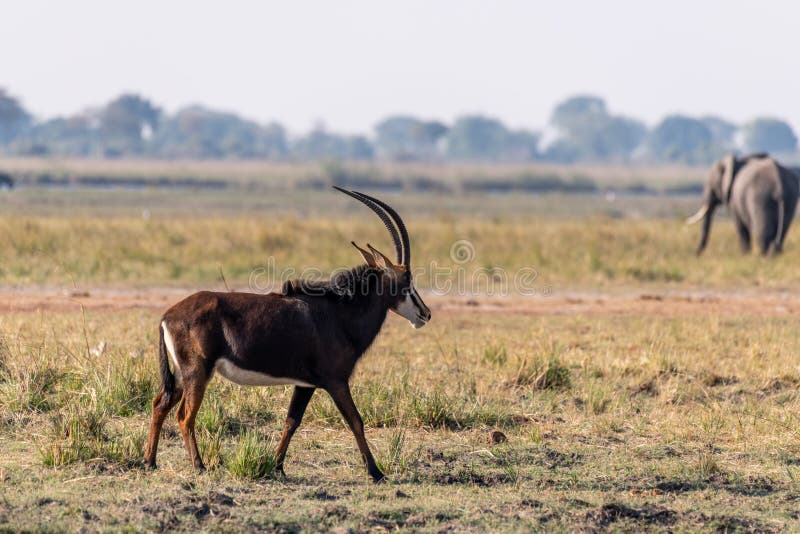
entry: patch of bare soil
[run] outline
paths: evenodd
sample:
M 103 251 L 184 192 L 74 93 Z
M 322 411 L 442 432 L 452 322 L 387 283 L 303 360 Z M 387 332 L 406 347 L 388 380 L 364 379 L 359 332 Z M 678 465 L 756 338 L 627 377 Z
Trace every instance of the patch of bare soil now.
M 89 291 L 85 290 L 69 290 L 33 287 L 24 287 L 20 288 L 0 288 L 0 313 L 27 311 L 56 311 L 65 312 L 85 310 L 98 310 L 121 311 L 135 309 L 165 309 L 193 291 L 169 289 L 106 289 Z
M 618 503 L 608 503 L 596 510 L 591 511 L 587 513 L 586 518 L 588 522 L 600 527 L 605 528 L 619 521 L 629 520 L 644 525 L 671 525 L 675 523 L 677 514 L 673 511 L 665 508 L 653 506 L 646 506 L 642 508 L 637 508 L 631 507 Z
M 516 296 L 501 297 L 473 295 L 465 296 L 443 296 L 423 292 L 426 301 L 435 313 L 452 314 L 504 314 L 549 316 L 556 315 L 622 315 L 641 314 L 667 317 L 688 314 L 706 313 L 724 315 L 754 314 L 767 316 L 790 315 L 800 312 L 800 295 L 784 291 L 666 291 L 658 293 L 627 290 L 613 290 L 602 292 L 579 292 L 555 291 L 548 297 L 540 295 L 528 297 Z M 165 310 L 195 290 L 169 288 L 73 290 L 33 287 L 0 287 L 0 313 L 26 311 L 60 311 L 99 310 L 120 311 L 134 309 Z

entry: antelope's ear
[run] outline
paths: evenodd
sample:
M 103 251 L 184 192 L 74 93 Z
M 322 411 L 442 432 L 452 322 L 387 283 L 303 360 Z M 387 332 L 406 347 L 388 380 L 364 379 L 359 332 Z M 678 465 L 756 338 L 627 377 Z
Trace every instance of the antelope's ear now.
M 375 258 L 371 253 L 364 249 L 360 247 L 353 241 L 350 243 L 358 250 L 365 261 L 370 267 L 379 267 Z
M 373 255 L 381 260 L 385 269 L 394 268 L 395 266 L 394 262 L 390 259 L 384 254 L 372 246 L 371 244 L 367 243 L 367 247 L 372 251 Z

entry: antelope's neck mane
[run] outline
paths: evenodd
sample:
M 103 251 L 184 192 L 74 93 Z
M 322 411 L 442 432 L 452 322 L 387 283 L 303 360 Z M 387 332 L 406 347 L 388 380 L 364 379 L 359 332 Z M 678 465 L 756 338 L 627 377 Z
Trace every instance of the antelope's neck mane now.
M 376 281 L 380 275 L 380 271 L 366 264 L 362 264 L 349 270 L 336 272 L 329 280 L 313 280 L 297 279 L 286 281 L 282 287 L 281 294 L 285 296 L 299 296 L 320 297 L 332 299 L 339 301 L 351 301 L 365 295 L 372 281 L 368 277 L 375 277 Z
M 383 297 L 373 290 L 381 273 L 377 269 L 364 264 L 349 270 L 337 272 L 328 281 L 313 281 L 298 279 L 284 282 L 282 295 L 305 299 L 326 299 L 339 308 L 339 315 L 344 333 L 351 342 L 356 359 L 360 358 L 372 343 L 379 332 L 386 317 L 388 309 L 385 305 Z

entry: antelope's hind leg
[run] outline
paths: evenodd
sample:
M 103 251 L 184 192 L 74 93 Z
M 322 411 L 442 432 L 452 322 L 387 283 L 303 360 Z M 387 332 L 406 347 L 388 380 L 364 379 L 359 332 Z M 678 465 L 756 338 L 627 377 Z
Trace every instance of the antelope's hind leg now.
M 283 433 L 276 451 L 276 471 L 285 476 L 283 466 L 286 453 L 290 442 L 295 432 L 300 425 L 304 414 L 309 403 L 316 389 L 314 388 L 295 386 L 288 410 Z
M 195 430 L 195 420 L 204 396 L 208 380 L 206 373 L 199 368 L 196 372 L 184 376 L 183 396 L 178 407 L 177 418 L 184 443 L 190 460 L 195 468 L 201 471 L 205 470 L 196 441 Z
M 182 398 L 182 389 L 177 388 L 172 392 L 168 394 L 162 389 L 155 397 L 152 404 L 152 414 L 148 441 L 145 456 L 145 463 L 148 468 L 154 469 L 156 466 L 156 457 L 159 440 L 164 421 L 172 409 Z

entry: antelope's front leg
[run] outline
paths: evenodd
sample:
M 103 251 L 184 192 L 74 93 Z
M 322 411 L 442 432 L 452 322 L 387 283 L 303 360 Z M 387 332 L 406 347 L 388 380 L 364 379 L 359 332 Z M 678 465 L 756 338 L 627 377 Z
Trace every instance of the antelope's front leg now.
M 300 425 L 304 414 L 309 402 L 314 394 L 315 388 L 295 386 L 292 398 L 289 406 L 284 429 L 281 439 L 276 451 L 276 471 L 285 475 L 283 468 L 284 461 L 287 449 L 294 433 Z
M 349 385 L 346 383 L 326 390 L 331 396 L 340 412 L 347 422 L 356 439 L 359 449 L 364 460 L 369 474 L 376 483 L 381 482 L 387 479 L 377 466 L 372 455 L 365 437 L 363 423 L 362 419 L 355 405 L 350 392 Z

